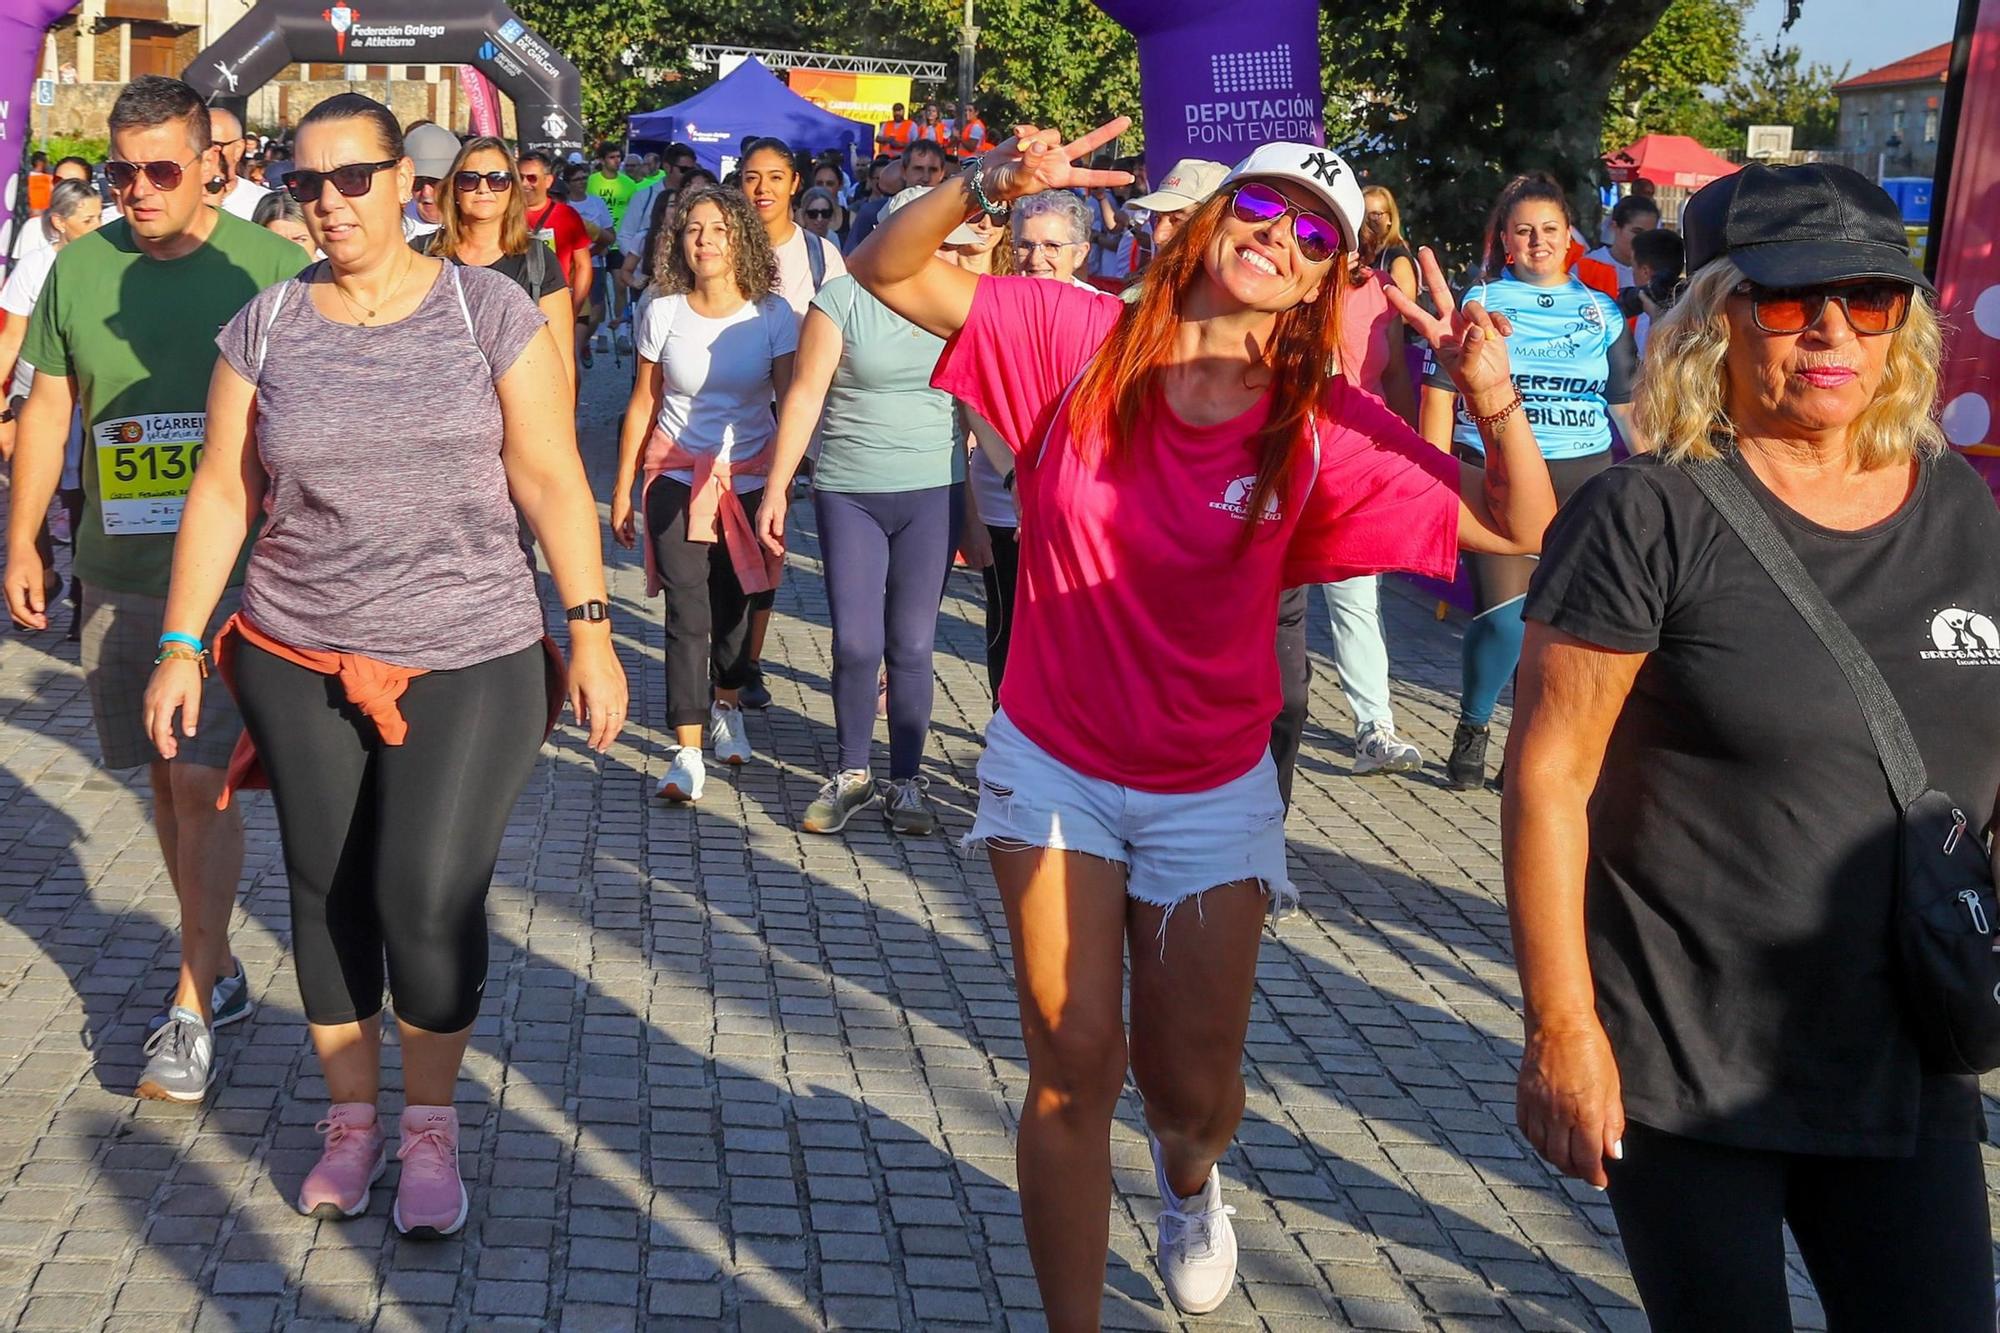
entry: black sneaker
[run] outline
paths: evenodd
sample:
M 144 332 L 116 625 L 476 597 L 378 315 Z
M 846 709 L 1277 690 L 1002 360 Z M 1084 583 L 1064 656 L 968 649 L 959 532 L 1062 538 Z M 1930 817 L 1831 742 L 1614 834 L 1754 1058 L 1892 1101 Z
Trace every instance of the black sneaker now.
M 750 679 L 739 691 L 738 704 L 742 709 L 761 710 L 769 707 L 772 701 L 772 695 L 764 683 L 761 666 L 753 666 Z
M 1455 729 L 1452 746 L 1446 766 L 1448 786 L 1460 790 L 1477 789 L 1484 786 L 1486 779 L 1486 755 L 1490 733 L 1490 725 L 1476 725 L 1461 721 Z

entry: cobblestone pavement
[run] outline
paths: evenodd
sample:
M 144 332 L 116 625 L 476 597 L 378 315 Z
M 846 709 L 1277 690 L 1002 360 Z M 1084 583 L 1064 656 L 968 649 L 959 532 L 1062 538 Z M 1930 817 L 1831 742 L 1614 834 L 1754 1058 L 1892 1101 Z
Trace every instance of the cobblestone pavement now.
M 833 756 L 825 602 L 811 533 L 801 533 L 766 657 L 776 704 L 749 722 L 759 758 L 737 774 L 715 771 L 698 811 L 649 799 L 664 761 L 662 629 L 633 556 L 615 549 L 614 592 L 638 724 L 600 761 L 565 727 L 548 746 L 510 827 L 492 900 L 492 976 L 460 1091 L 474 1212 L 460 1240 L 406 1244 L 388 1226 L 386 1187 L 365 1218 L 338 1224 L 300 1218 L 287 1202 L 315 1153 L 325 1090 L 308 1050 L 290 962 L 284 872 L 268 800 L 250 798 L 247 884 L 233 933 L 260 1007 L 219 1038 L 222 1078 L 201 1110 L 131 1100 L 145 1023 L 172 982 L 174 902 L 134 782 L 101 769 L 74 649 L 54 633 L 0 640 L 0 1325 L 55 1328 L 906 1329 L 1042 1327 L 1015 1198 L 1010 1129 L 1026 1081 L 1002 915 L 984 858 L 960 853 L 986 701 L 977 578 L 955 574 L 942 617 L 930 779 L 943 836 L 899 841 L 865 816 L 839 838 L 802 837 L 795 825 Z M 1603 1196 L 1551 1177 L 1511 1127 L 1519 1026 L 1497 862 L 1497 798 L 1444 789 L 1436 763 L 1448 742 L 1458 631 L 1405 588 L 1385 595 L 1402 726 L 1433 760 L 1414 780 L 1349 778 L 1351 720 L 1322 657 L 1289 837 L 1304 909 L 1264 946 L 1247 1056 L 1250 1106 L 1225 1170 L 1242 1250 L 1240 1288 L 1216 1314 L 1184 1324 L 1163 1300 L 1149 1260 L 1157 1204 L 1134 1099 L 1127 1096 L 1114 1137 L 1117 1186 L 1105 1323 L 1112 1328 L 1641 1329 Z M 604 494 L 622 379 L 603 357 L 587 391 L 585 447 Z M 1117 725 L 1119 682 L 1104 680 L 1104 716 Z M 1801 1322 L 1820 1322 L 1800 1276 Z

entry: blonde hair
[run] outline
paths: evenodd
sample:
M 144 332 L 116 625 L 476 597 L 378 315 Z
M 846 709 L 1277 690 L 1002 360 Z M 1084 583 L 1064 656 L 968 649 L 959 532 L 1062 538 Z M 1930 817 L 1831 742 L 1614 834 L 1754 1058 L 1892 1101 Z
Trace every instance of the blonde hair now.
M 1363 193 L 1365 204 L 1380 204 L 1389 217 L 1386 232 L 1378 238 L 1372 236 L 1373 226 L 1364 222 L 1360 244 L 1363 260 L 1372 266 L 1383 252 L 1398 246 L 1414 252 L 1403 232 L 1399 206 L 1392 192 L 1384 186 L 1375 185 L 1364 188 Z
M 1633 399 L 1638 430 L 1669 463 L 1717 457 L 1716 436 L 1733 438 L 1736 429 L 1727 412 L 1728 378 L 1726 355 L 1730 337 L 1726 300 L 1744 280 L 1743 272 L 1725 258 L 1703 267 L 1672 309 L 1653 324 Z M 1915 290 L 1905 325 L 1890 337 L 1884 373 L 1874 398 L 1851 424 L 1848 446 L 1859 468 L 1870 469 L 1940 452 L 1946 443 L 1935 414 L 1943 332 L 1927 295 Z
M 516 159 L 505 141 L 494 137 L 474 137 L 464 144 L 439 184 L 436 196 L 441 225 L 431 240 L 428 253 L 436 256 L 456 257 L 469 229 L 468 221 L 460 214 L 454 178 L 474 155 L 483 152 L 497 153 L 503 160 L 505 169 L 512 179 L 500 218 L 499 238 L 501 253 L 506 256 L 525 254 L 531 240 L 526 225 L 522 186 Z

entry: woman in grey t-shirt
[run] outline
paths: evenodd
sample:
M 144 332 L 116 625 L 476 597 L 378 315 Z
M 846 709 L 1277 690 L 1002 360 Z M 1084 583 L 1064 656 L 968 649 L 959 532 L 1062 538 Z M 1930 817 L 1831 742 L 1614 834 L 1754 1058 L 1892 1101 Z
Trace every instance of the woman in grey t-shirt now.
M 348 93 L 323 101 L 299 123 L 296 168 L 285 179 L 327 261 L 265 291 L 225 327 L 208 405 L 206 453 L 184 508 L 158 666 L 146 700 L 146 726 L 164 757 L 176 753 L 178 720 L 198 717 L 205 649 L 199 638 L 259 512 L 266 522 L 249 558 L 241 613 L 216 641 L 276 804 L 290 885 L 294 952 L 308 1025 L 333 1104 L 321 1121 L 325 1150 L 296 1197 L 301 1212 L 334 1219 L 362 1213 L 386 1152 L 377 1113 L 384 964 L 399 1027 L 405 1085 L 394 1223 L 407 1236 L 442 1237 L 462 1227 L 469 1206 L 459 1172 L 454 1086 L 484 986 L 488 947 L 484 903 L 509 815 L 564 692 L 562 665 L 546 638 L 532 569 L 517 537 L 516 505 L 535 534 L 572 621 L 567 694 L 595 749 L 607 748 L 626 712 L 626 686 L 610 640 L 595 512 L 576 447 L 560 354 L 532 303 L 508 277 L 417 255 L 402 240 L 399 215 L 414 175 L 393 116 L 371 99 Z

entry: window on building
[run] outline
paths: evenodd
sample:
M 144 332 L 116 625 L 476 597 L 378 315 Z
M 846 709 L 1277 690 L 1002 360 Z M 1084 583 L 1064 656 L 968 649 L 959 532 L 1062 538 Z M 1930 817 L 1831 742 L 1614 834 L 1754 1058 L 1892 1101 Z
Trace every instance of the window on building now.
M 1903 134 L 1905 127 L 1905 111 L 1899 107 L 1893 112 L 1892 117 L 1891 133 L 1898 136 Z
M 1923 137 L 1923 141 L 1928 144 L 1937 142 L 1939 130 L 1939 112 L 1935 110 L 1929 110 L 1925 112 Z
M 1864 146 L 1870 141 L 1870 113 L 1866 111 L 1858 112 L 1857 120 L 1858 138 Z

